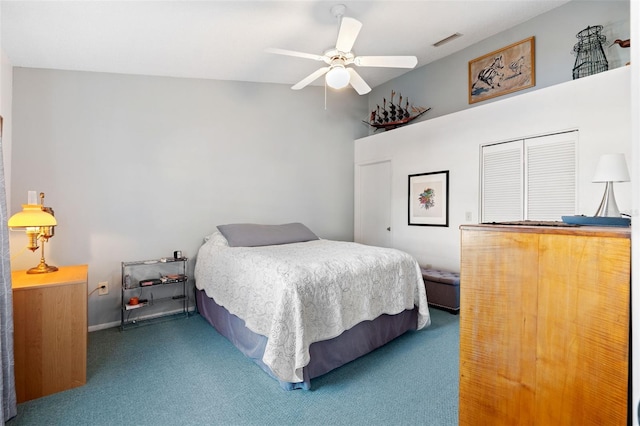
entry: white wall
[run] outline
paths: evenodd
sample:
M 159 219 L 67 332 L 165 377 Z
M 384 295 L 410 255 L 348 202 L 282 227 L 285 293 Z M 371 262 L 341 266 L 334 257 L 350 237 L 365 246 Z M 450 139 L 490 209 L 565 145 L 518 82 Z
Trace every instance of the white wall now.
M 416 69 L 400 77 L 373 89 L 369 96 L 369 109 L 374 110 L 377 104 L 382 104 L 382 97 L 389 98 L 392 89 L 409 97 L 416 106 L 433 108 L 415 121 L 424 121 L 464 109 L 474 108 L 480 104 L 468 104 L 468 61 L 532 36 L 535 38 L 536 85 L 532 88 L 483 101 L 482 105 L 572 80 L 572 71 L 576 58 L 571 52 L 577 41 L 576 34 L 588 26 L 603 25 L 602 33 L 608 40 L 604 48 L 610 70 L 623 66 L 629 61 L 630 49 L 623 49 L 617 45 L 609 46 L 615 38 L 628 39 L 630 33 L 628 0 L 573 0 L 568 3 L 479 42 L 442 59 Z M 448 47 L 454 46 L 458 42 L 454 41 Z
M 465 212 L 472 211 L 475 224 L 478 220 L 479 178 L 479 148 L 481 144 L 510 140 L 571 129 L 579 129 L 578 164 L 578 201 L 580 214 L 594 215 L 604 191 L 604 184 L 590 183 L 599 155 L 605 153 L 624 152 L 631 166 L 630 119 L 630 67 L 623 67 L 603 73 L 498 101 L 411 125 L 388 132 L 359 139 L 355 143 L 355 165 L 386 159 L 392 160 L 392 218 L 393 246 L 414 255 L 421 264 L 452 270 L 459 270 L 459 226 L 465 222 Z M 450 170 L 449 227 L 407 226 L 407 175 Z M 629 212 L 631 208 L 631 183 L 618 183 L 615 187 L 618 204 L 621 210 Z M 357 217 L 353 228 L 359 229 Z
M 89 297 L 89 325 L 94 326 L 119 320 L 120 261 L 160 258 L 179 250 L 191 258 L 190 269 L 203 237 L 221 223 L 244 222 L 275 223 L 302 221 L 323 238 L 351 240 L 353 233 L 353 140 L 367 133 L 359 119 L 366 114 L 366 100 L 352 92 L 330 93 L 325 111 L 323 88 L 311 88 L 293 92 L 288 86 L 19 68 L 14 69 L 13 213 L 26 199 L 28 189 L 46 192 L 46 205 L 53 207 L 59 224 L 47 248 L 47 262 L 56 265 L 89 264 L 89 292 L 101 281 L 110 281 L 110 295 Z M 12 236 L 12 270 L 36 266 L 40 254 L 21 251 L 26 243 L 25 235 Z

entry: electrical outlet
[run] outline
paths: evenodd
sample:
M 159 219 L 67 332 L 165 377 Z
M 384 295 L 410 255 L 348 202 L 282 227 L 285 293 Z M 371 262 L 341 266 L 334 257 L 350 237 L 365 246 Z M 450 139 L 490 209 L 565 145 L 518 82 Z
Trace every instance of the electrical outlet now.
M 98 294 L 101 295 L 107 295 L 109 291 L 108 284 L 108 282 L 104 281 L 106 282 L 100 282 L 98 285 Z
M 470 222 L 472 221 L 472 213 L 471 211 L 467 211 L 465 214 L 465 221 Z

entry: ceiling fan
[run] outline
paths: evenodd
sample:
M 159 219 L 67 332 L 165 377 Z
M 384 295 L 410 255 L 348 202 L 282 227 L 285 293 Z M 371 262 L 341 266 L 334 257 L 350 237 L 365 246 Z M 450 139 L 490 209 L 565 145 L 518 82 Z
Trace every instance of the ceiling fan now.
M 303 58 L 326 62 L 327 66 L 320 68 L 291 87 L 295 90 L 302 89 L 317 79 L 326 74 L 325 81 L 328 86 L 337 89 L 345 88 L 349 83 L 361 96 L 371 91 L 371 87 L 367 84 L 351 65 L 365 67 L 414 68 L 417 64 L 417 58 L 413 56 L 355 56 L 352 48 L 362 26 L 361 22 L 355 19 L 343 16 L 347 7 L 343 5 L 336 5 L 331 8 L 331 12 L 340 22 L 337 40 L 335 48 L 330 49 L 319 55 L 276 48 L 267 48 L 266 52 Z

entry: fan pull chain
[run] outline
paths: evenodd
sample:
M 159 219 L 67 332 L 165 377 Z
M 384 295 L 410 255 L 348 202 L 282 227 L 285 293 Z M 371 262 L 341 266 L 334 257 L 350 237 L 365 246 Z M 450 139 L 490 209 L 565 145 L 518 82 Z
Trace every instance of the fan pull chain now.
M 325 112 L 327 109 L 327 87 L 326 80 L 325 78 L 324 89 L 324 106 Z

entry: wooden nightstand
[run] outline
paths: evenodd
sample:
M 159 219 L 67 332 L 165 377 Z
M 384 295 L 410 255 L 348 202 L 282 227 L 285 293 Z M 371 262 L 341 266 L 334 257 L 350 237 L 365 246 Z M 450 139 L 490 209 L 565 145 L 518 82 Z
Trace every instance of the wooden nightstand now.
M 60 267 L 58 271 L 44 274 L 28 274 L 24 271 L 12 271 L 14 330 L 15 373 L 17 401 L 22 402 L 86 384 L 87 342 L 87 265 Z

